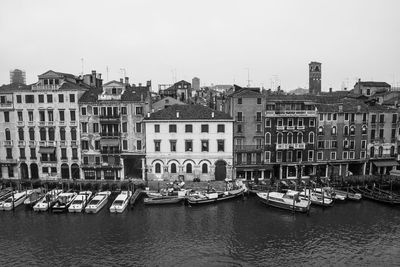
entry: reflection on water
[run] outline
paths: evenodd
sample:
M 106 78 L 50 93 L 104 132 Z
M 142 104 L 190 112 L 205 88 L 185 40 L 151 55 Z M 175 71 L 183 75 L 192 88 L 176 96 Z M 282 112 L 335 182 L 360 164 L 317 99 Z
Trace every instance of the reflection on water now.
M 20 207 L 14 212 L 0 212 L 0 265 L 129 265 L 198 266 L 299 265 L 400 265 L 400 207 L 389 207 L 364 200 L 358 203 L 352 202 L 338 203 L 332 208 L 313 208 L 310 215 L 296 214 L 267 207 L 261 204 L 253 197 L 249 197 L 245 200 L 234 200 L 229 202 L 197 207 L 178 206 L 160 207 L 148 207 L 140 204 L 122 214 L 110 214 L 106 208 L 98 214 L 54 214 L 44 213 L 38 214 Z

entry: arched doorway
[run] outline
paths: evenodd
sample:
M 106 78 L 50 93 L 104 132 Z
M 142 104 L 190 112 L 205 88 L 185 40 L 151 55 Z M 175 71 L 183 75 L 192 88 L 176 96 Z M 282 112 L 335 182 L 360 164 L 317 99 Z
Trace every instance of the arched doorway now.
M 25 163 L 21 163 L 20 165 L 21 179 L 29 179 L 28 168 L 27 164 Z
M 31 179 L 39 179 L 38 168 L 38 167 L 36 163 L 32 163 L 30 166 L 31 172 Z
M 68 164 L 65 163 L 61 165 L 61 178 L 64 179 L 69 179 L 70 177 L 69 172 L 69 168 Z
M 224 180 L 226 177 L 226 162 L 222 160 L 220 160 L 215 163 L 215 180 Z
M 71 173 L 72 179 L 80 179 L 80 173 L 79 166 L 76 164 L 72 164 L 71 167 Z

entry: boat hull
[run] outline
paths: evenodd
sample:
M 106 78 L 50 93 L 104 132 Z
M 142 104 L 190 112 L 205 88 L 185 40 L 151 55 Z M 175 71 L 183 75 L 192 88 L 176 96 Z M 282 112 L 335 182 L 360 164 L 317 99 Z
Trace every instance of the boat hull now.
M 198 198 L 190 196 L 187 199 L 187 203 L 191 205 L 211 204 L 212 203 L 228 200 L 233 199 L 244 195 L 245 189 L 240 189 L 238 190 L 234 190 L 234 192 L 231 192 L 227 191 L 228 193 L 221 196 L 219 196 L 215 198 Z
M 258 196 L 260 202 L 268 206 L 285 210 L 288 210 L 296 212 L 305 213 L 309 212 L 309 206 L 307 207 L 300 207 L 295 205 L 295 206 L 283 203 L 273 201 L 262 198 Z
M 107 204 L 108 200 L 108 198 L 106 198 L 106 199 L 102 201 L 103 202 L 95 207 L 87 207 L 85 210 L 86 213 L 93 213 L 93 214 L 97 213 Z
M 144 200 L 144 204 L 147 205 L 161 205 L 172 204 L 176 204 L 180 203 L 185 199 L 181 197 L 159 197 L 157 198 L 145 198 Z

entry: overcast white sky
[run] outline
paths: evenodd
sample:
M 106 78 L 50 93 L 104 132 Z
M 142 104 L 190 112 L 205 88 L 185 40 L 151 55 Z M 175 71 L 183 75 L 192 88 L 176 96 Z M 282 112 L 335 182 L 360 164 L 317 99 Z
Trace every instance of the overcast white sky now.
M 352 87 L 357 78 L 365 80 L 380 80 L 400 86 L 400 0 L 317 0 L 236 1 L 198 0 L 124 1 L 120 0 L 106 1 L 68 0 L 60 1 L 0 0 L 0 84 L 9 83 L 9 71 L 14 68 L 26 69 L 28 84 L 37 81 L 37 75 L 50 69 L 79 75 L 82 70 L 81 58 L 84 58 L 84 73 L 95 69 L 102 74 L 106 82 L 108 65 L 108 80 L 117 79 L 123 76 L 121 69 L 125 69 L 132 82 L 137 83 L 152 79 L 154 89 L 158 83 L 172 83 L 175 75 L 177 80 L 184 79 L 190 81 L 195 76 L 199 77 L 202 85 L 217 84 L 233 84 L 246 85 L 249 69 L 251 85 L 269 87 L 280 82 L 283 89 L 290 90 L 299 87 L 308 87 L 308 62 L 317 61 L 322 63 L 322 86 L 324 91 L 331 87 L 338 91 L 344 85 Z

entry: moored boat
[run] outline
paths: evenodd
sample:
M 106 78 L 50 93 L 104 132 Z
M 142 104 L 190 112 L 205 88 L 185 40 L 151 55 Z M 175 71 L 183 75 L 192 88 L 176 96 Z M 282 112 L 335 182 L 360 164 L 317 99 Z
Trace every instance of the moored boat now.
M 25 198 L 26 200 L 27 192 L 25 191 L 21 191 L 23 192 L 16 192 L 12 195 L 7 198 L 0 206 L 0 210 L 9 211 L 17 207 L 24 202 Z
M 31 208 L 44 196 L 41 189 L 33 189 L 35 190 L 31 190 L 31 191 L 27 196 L 24 202 L 24 205 Z
M 187 197 L 187 200 L 188 204 L 192 205 L 205 204 L 222 201 L 235 198 L 238 197 L 243 196 L 244 192 L 245 192 L 245 188 L 238 188 L 240 189 L 236 189 L 227 191 L 201 192 L 195 192 L 191 194 Z
M 346 195 L 338 194 L 336 194 L 332 187 L 324 187 L 322 188 L 314 188 L 313 191 L 321 195 L 321 197 L 323 193 L 324 195 L 324 197 L 330 198 L 334 200 L 339 200 L 344 201 L 347 197 Z
M 311 200 L 301 197 L 300 196 L 298 191 L 289 190 L 285 193 L 275 192 L 263 192 L 257 193 L 257 196 L 261 202 L 269 206 L 270 206 L 282 209 L 289 210 L 296 212 L 307 212 L 310 210 Z
M 85 212 L 88 213 L 96 213 L 102 209 L 107 203 L 110 195 L 111 195 L 111 192 L 109 191 L 104 191 L 97 193 L 94 197 L 87 205 L 85 209 Z
M 92 192 L 90 191 L 81 191 L 75 198 L 70 205 L 68 209 L 68 211 L 72 213 L 75 212 L 82 212 L 85 208 L 86 204 L 90 201 L 92 196 Z
M 55 203 L 52 208 L 52 212 L 57 213 L 59 213 L 67 211 L 69 206 L 77 195 L 77 193 L 73 192 L 64 192 L 66 193 L 61 193 L 59 194 Z
M 300 196 L 307 199 L 309 198 L 311 202 L 311 204 L 321 206 L 328 207 L 333 206 L 334 202 L 335 201 L 331 198 L 316 192 L 310 189 L 304 189 L 301 193 L 300 191 Z
M 144 200 L 144 204 L 149 205 L 154 205 L 171 204 L 175 204 L 180 203 L 183 199 L 184 201 L 184 197 L 174 196 L 161 196 L 159 197 L 145 198 Z
M 353 190 L 357 192 L 362 194 L 362 197 L 375 201 L 387 204 L 396 205 L 400 205 L 400 195 L 392 193 L 392 192 L 381 190 L 373 187 L 372 189 L 366 188 L 353 188 Z
M 33 210 L 36 211 L 46 211 L 50 209 L 54 204 L 57 199 L 57 197 L 62 191 L 63 190 L 55 189 L 46 193 L 46 195 L 39 200 L 33 207 Z
M 129 203 L 129 200 L 132 195 L 133 194 L 129 191 L 121 191 L 121 192 L 115 199 L 109 209 L 111 213 L 122 213 L 126 208 Z
M 340 195 L 344 196 L 349 200 L 355 200 L 357 201 L 362 199 L 362 195 L 359 193 L 352 193 L 354 192 L 340 190 L 334 189 L 334 191 L 336 195 Z

